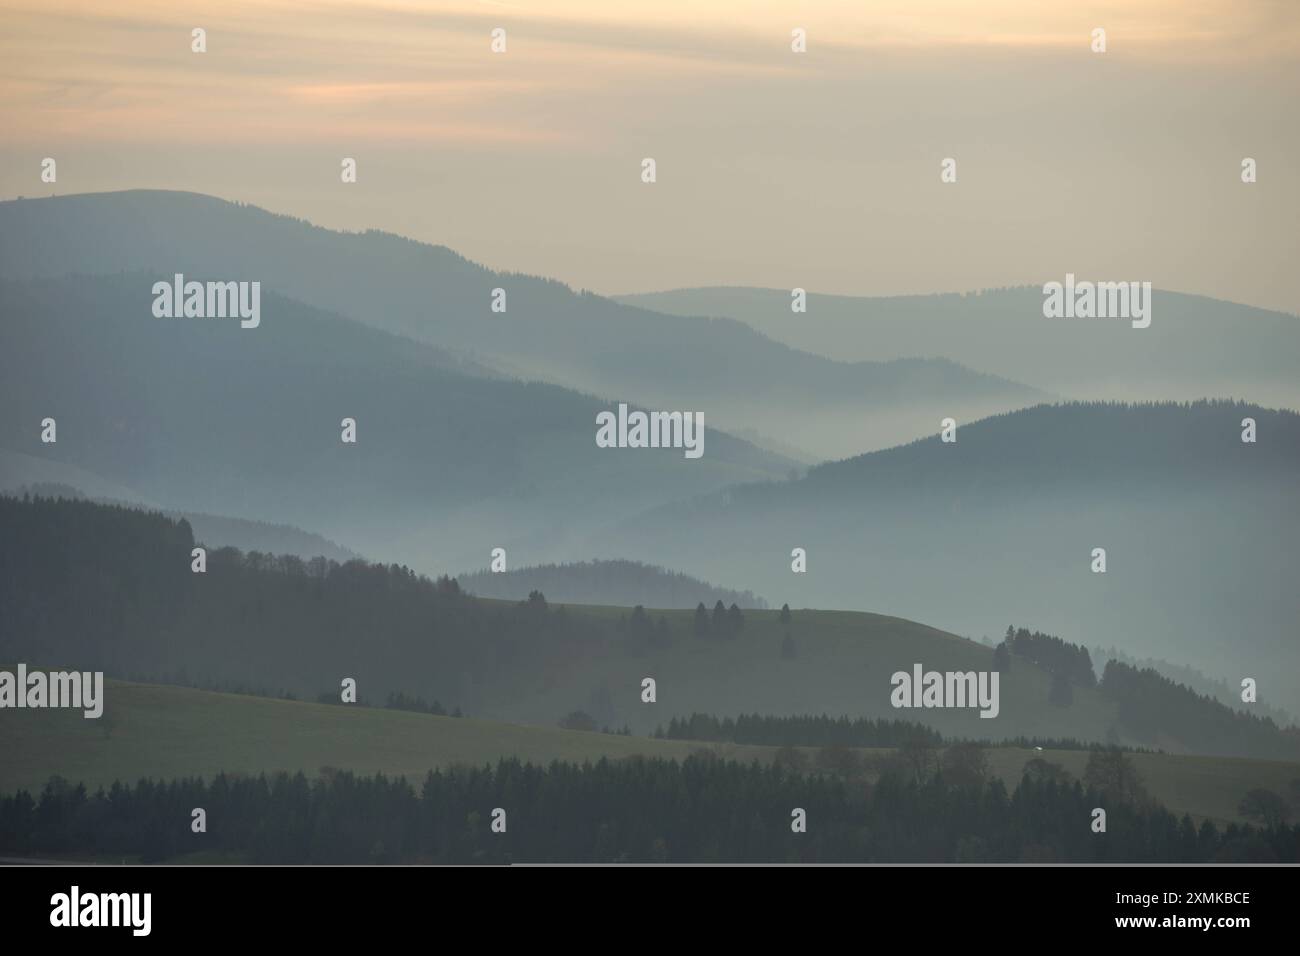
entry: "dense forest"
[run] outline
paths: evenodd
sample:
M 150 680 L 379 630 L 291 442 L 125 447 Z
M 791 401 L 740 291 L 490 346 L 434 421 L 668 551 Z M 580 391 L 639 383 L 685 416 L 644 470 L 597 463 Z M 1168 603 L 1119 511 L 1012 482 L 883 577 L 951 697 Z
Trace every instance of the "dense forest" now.
M 219 549 L 207 553 L 205 574 L 191 572 L 192 531 L 186 521 L 88 501 L 0 498 L 0 621 L 0 660 L 76 666 L 119 676 L 213 686 L 265 687 L 311 700 L 349 675 L 368 699 L 381 700 L 394 693 L 460 704 L 466 687 L 486 681 L 496 672 L 535 660 L 564 661 L 597 642 L 628 640 L 615 621 L 570 614 L 563 608 L 551 608 L 540 594 L 522 603 L 485 602 L 463 594 L 453 579 L 430 580 L 400 566 L 312 559 Z
M 749 862 L 993 862 L 1300 861 L 1300 827 L 1277 822 L 1267 827 L 1198 825 L 1148 801 L 1102 758 L 1087 782 L 1067 781 L 1032 766 L 1012 793 L 977 774 L 948 780 L 943 770 L 922 777 L 893 771 L 871 785 L 832 774 L 808 774 L 693 756 L 682 762 L 641 759 L 543 767 L 504 760 L 495 766 L 431 772 L 417 788 L 404 779 L 364 777 L 326 769 L 316 781 L 289 775 L 142 782 L 95 792 L 54 779 L 36 799 L 26 791 L 0 798 L 0 852 L 154 861 L 200 852 L 210 858 L 265 863 Z M 1096 807 L 1106 809 L 1106 832 L 1092 832 Z M 193 809 L 206 813 L 206 832 L 192 832 Z M 806 832 L 795 832 L 796 809 L 805 813 Z
M 162 513 L 177 520 L 184 519 L 190 524 L 196 540 L 211 546 L 228 546 L 242 549 L 295 555 L 305 558 L 321 556 L 338 561 L 360 559 L 360 555 L 322 536 L 287 525 L 195 512 L 181 512 L 161 509 Z M 122 505 L 129 508 L 146 508 L 142 503 L 83 493 L 79 488 L 60 482 L 45 481 L 20 485 L 10 493 L 14 497 L 64 498 L 71 500 L 85 499 L 111 505 Z
M 1113 659 L 1106 662 L 1101 681 L 1097 681 L 1090 654 L 1086 648 L 1043 633 L 1008 626 L 1004 641 L 995 651 L 995 666 L 1004 671 L 1010 668 L 1015 657 L 1022 657 L 1045 669 L 1054 678 L 1048 698 L 1052 703 L 1067 707 L 1072 699 L 1072 687 L 1098 687 L 1103 696 L 1116 700 L 1120 725 L 1133 737 L 1158 746 L 1171 727 L 1194 728 L 1198 746 L 1206 752 L 1244 752 L 1247 745 L 1252 756 L 1285 759 L 1300 758 L 1300 729 L 1293 725 L 1280 726 L 1270 713 L 1250 714 L 1224 704 L 1212 694 L 1204 694 L 1161 674 L 1151 667 L 1139 668 Z
M 1060 638 L 1024 628 L 1014 629 L 1009 626 L 1004 641 L 1010 653 L 1022 657 L 1039 665 L 1055 677 L 1068 682 L 1071 687 L 1093 687 L 1096 683 L 1096 676 L 1088 649 L 1065 641 Z
M 1271 718 L 1242 713 L 1174 681 L 1149 668 L 1141 670 L 1113 660 L 1107 663 L 1099 687 L 1102 693 L 1119 702 L 1119 718 L 1124 727 L 1139 737 L 1156 741 L 1167 726 L 1195 726 L 1198 739 L 1207 751 L 1221 750 L 1247 740 L 1251 741 L 1254 754 L 1279 759 L 1295 759 L 1300 752 L 1300 729 L 1292 725 L 1281 729 Z
M 1091 649 L 1091 657 L 1094 663 L 1115 660 L 1139 670 L 1151 669 L 1171 680 L 1239 711 L 1252 711 L 1263 717 L 1268 717 L 1281 726 L 1293 725 L 1297 720 L 1287 711 L 1261 700 L 1247 704 L 1240 699 L 1241 687 L 1230 684 L 1227 680 L 1210 676 L 1193 667 L 1160 658 L 1135 656 L 1113 645 L 1106 647 L 1095 647 Z

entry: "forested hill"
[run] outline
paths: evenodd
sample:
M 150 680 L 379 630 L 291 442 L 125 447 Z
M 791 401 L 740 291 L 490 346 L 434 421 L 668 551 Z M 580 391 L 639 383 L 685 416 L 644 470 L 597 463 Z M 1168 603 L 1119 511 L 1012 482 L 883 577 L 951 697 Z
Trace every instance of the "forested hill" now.
M 358 554 L 324 537 L 293 526 L 197 512 L 180 512 L 158 509 L 167 516 L 178 520 L 183 519 L 190 524 L 196 541 L 209 547 L 234 547 L 241 550 L 293 555 L 306 559 L 319 556 L 340 562 L 361 558 Z M 128 508 L 149 508 L 144 503 L 83 494 L 77 487 L 55 482 L 39 482 L 23 485 L 7 493 L 19 498 L 26 496 L 75 500 L 87 499 L 110 505 L 122 505 Z

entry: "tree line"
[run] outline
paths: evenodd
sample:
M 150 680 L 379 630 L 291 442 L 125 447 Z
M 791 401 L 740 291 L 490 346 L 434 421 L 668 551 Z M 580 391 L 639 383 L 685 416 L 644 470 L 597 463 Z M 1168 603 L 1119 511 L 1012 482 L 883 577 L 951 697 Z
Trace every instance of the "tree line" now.
M 742 713 L 736 717 L 722 717 L 694 712 L 687 717 L 675 717 L 657 728 L 653 736 L 660 739 L 687 740 L 784 747 L 900 748 L 906 746 L 936 747 L 969 742 L 964 738 L 946 738 L 938 731 L 922 723 L 904 720 L 834 717 L 825 714 L 780 716 Z M 1092 750 L 1098 743 L 1078 739 L 1017 736 L 999 741 L 972 741 L 975 745 L 986 748 L 1005 748 L 1059 750 Z M 1138 747 L 1115 746 L 1125 752 L 1157 752 Z
M 800 746 L 805 747 L 838 746 L 862 748 L 895 748 L 912 741 L 923 741 L 935 746 L 942 743 L 941 734 L 926 726 L 912 721 L 803 715 L 799 716 L 777 716 L 750 714 L 722 718 L 702 713 L 694 713 L 687 717 L 671 719 L 666 727 L 657 727 L 654 737 L 664 739 L 776 746 Z
M 119 783 L 94 793 L 55 778 L 37 798 L 25 791 L 0 798 L 0 850 L 6 853 L 158 861 L 203 851 L 206 858 L 266 863 L 753 862 L 1300 862 L 1300 826 L 1199 825 L 1152 802 L 1104 767 L 1088 782 L 1028 771 L 1013 791 L 976 773 L 946 778 L 944 766 L 925 776 L 892 771 L 871 784 L 832 774 L 806 775 L 778 765 L 740 764 L 701 755 L 680 762 L 646 758 L 541 766 L 505 759 L 494 766 L 453 768 L 430 772 L 421 783 L 328 770 L 315 779 L 287 774 Z M 1107 809 L 1106 832 L 1092 832 L 1093 807 Z M 192 809 L 206 812 L 206 832 L 192 832 Z M 792 827 L 798 809 L 806 816 L 805 833 Z

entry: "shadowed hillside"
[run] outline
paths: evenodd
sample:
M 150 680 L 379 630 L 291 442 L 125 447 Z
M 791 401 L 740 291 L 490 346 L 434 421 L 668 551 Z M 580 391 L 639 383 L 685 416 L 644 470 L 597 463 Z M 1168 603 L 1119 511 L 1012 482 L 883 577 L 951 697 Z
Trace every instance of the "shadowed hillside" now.
M 473 354 L 510 373 L 563 384 L 606 397 L 658 408 L 699 411 L 720 428 L 747 428 L 771 436 L 779 449 L 785 435 L 798 435 L 798 446 L 827 458 L 912 439 L 945 413 L 979 416 L 1040 401 L 1046 394 L 945 360 L 930 360 L 930 347 L 892 361 L 837 362 L 783 345 L 736 321 L 676 317 L 626 306 L 548 279 L 489 270 L 446 249 L 379 232 L 353 234 L 330 231 L 296 219 L 194 193 L 131 191 L 0 203 L 0 279 L 142 272 L 263 281 L 264 288 L 417 340 Z M 490 310 L 494 288 L 506 292 L 505 312 Z

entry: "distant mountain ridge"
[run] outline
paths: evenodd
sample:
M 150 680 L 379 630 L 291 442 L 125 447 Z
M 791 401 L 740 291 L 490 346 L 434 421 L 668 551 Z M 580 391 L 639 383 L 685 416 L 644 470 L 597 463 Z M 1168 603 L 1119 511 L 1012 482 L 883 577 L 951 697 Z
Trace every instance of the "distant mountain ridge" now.
M 742 287 L 708 287 L 615 297 L 618 302 L 678 315 L 713 316 L 740 320 L 768 337 L 819 354 L 849 360 L 893 358 L 916 355 L 937 356 L 1078 399 L 1187 400 L 1212 396 L 1231 396 L 1261 404 L 1300 409 L 1300 316 L 1155 288 L 1151 327 L 1132 330 L 1128 322 L 1105 319 L 1047 319 L 1042 315 L 1043 288 L 1039 285 L 942 294 L 884 297 L 856 297 L 807 292 L 807 313 L 791 315 L 789 290 Z M 1127 277 L 1078 276 L 1090 280 Z
M 601 449 L 595 443 L 597 413 L 610 407 L 598 399 L 563 388 L 500 378 L 450 353 L 263 291 L 261 327 L 243 330 L 237 320 L 157 319 L 150 312 L 151 274 L 0 282 L 4 345 L 0 353 L 0 445 L 29 476 L 48 460 L 70 485 L 98 475 L 109 496 L 143 500 L 170 510 L 232 516 L 308 528 L 361 553 L 383 553 L 432 573 L 481 564 L 495 547 L 506 547 L 518 565 L 566 558 L 583 536 L 627 513 L 627 503 L 667 502 L 754 478 L 785 476 L 794 463 L 705 425 L 705 455 L 688 462 L 677 449 Z M 57 421 L 57 442 L 43 443 L 41 421 Z M 341 441 L 344 418 L 356 421 L 356 444 Z
M 263 281 L 264 287 L 300 301 L 533 378 L 648 407 L 698 411 L 719 428 L 748 428 L 772 436 L 777 448 L 787 435 L 820 457 L 837 457 L 906 440 L 931 429 L 945 413 L 971 418 L 1043 401 L 1048 394 L 941 359 L 924 358 L 932 349 L 887 362 L 840 362 L 785 346 L 732 319 L 683 318 L 631 307 L 546 279 L 487 269 L 446 249 L 379 232 L 340 233 L 251 207 L 192 193 L 131 191 L 0 202 L 0 279 L 52 278 L 71 273 L 102 274 L 141 272 Z M 491 310 L 499 288 L 505 311 Z

